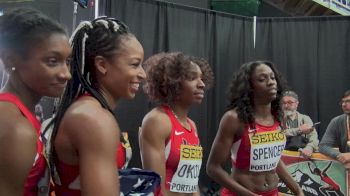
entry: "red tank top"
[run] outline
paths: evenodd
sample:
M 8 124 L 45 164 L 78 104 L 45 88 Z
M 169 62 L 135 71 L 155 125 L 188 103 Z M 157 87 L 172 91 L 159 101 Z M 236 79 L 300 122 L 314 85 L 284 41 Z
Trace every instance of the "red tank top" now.
M 80 186 L 79 169 L 79 165 L 70 165 L 62 162 L 58 160 L 55 164 L 56 167 L 55 176 L 53 177 L 55 185 L 55 194 L 58 195 L 81 196 Z M 121 133 L 124 139 L 124 143 L 119 143 L 118 148 L 116 152 L 116 157 L 118 169 L 122 169 L 126 168 L 131 158 L 131 149 L 127 134 L 125 133 Z
M 197 192 L 198 184 L 198 179 L 201 166 L 203 153 L 197 133 L 192 124 L 187 120 L 190 126 L 190 130 L 185 129 L 178 121 L 173 112 L 169 106 L 163 105 L 163 109 L 168 116 L 172 124 L 172 129 L 168 141 L 166 141 L 165 153 L 166 163 L 166 170 L 165 187 L 172 192 L 187 193 L 192 193 Z
M 1 93 L 0 96 L 0 101 L 9 102 L 10 102 L 17 106 L 22 113 L 28 120 L 36 130 L 37 138 L 36 146 L 37 150 L 32 168 L 30 171 L 25 183 L 24 188 L 24 195 L 27 196 L 37 196 L 39 191 L 38 186 L 40 180 L 44 175 L 46 167 L 47 166 L 46 161 L 43 155 L 43 144 L 41 139 L 40 128 L 40 124 L 38 120 L 36 118 L 26 107 L 15 95 L 8 93 Z
M 231 148 L 231 156 L 232 162 L 234 167 L 239 169 L 253 171 L 255 172 L 268 171 L 275 169 L 280 159 L 285 146 L 286 136 L 282 133 L 279 121 L 275 121 L 272 126 L 264 126 L 256 123 L 254 130 L 251 125 L 246 125 L 243 135 L 235 140 Z
M 72 165 L 66 164 L 58 160 L 55 164 L 56 169 L 53 178 L 55 184 L 54 188 L 55 192 L 55 195 L 62 195 L 77 196 L 81 196 L 80 187 L 79 170 L 79 166 L 77 165 Z
M 55 185 L 55 195 L 59 195 L 80 196 L 81 194 L 80 188 L 79 167 L 78 165 L 71 165 L 64 163 L 60 161 L 57 161 L 55 165 L 56 167 L 56 172 L 54 177 L 53 177 Z M 122 144 L 118 145 L 117 154 L 117 161 L 118 169 L 123 169 L 126 163 L 126 159 L 124 156 L 126 155 L 125 148 L 124 148 Z

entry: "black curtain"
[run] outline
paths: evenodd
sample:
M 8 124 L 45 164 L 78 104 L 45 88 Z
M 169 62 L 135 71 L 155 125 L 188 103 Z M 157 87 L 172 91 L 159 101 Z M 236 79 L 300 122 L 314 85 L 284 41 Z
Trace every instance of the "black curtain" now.
M 331 118 L 342 113 L 341 108 L 338 104 L 343 93 L 350 88 L 349 84 L 350 80 L 350 62 L 348 56 L 350 53 L 350 40 L 348 36 L 350 32 L 350 17 L 334 16 L 332 17 L 321 17 L 279 18 L 263 18 L 258 20 L 257 29 L 257 43 L 255 53 L 256 58 L 264 58 L 269 59 L 276 63 L 282 73 L 286 78 L 290 87 L 294 89 L 300 96 L 300 112 L 308 114 L 315 122 L 320 120 L 321 124 L 318 129 L 319 137 L 321 138 Z
M 56 20 L 59 20 L 60 10 L 60 5 L 59 1 L 55 0 L 39 0 L 15 1 L 6 0 L 8 1 L 2 1 L 0 0 L 0 10 L 4 11 L 20 7 L 24 7 L 31 8 L 39 10 L 50 17 Z
M 105 14 L 119 19 L 125 22 L 143 45 L 145 52 L 145 58 L 160 51 L 181 51 L 187 54 L 206 58 L 211 64 L 215 74 L 215 86 L 206 95 L 204 102 L 199 106 L 194 107 L 189 115 L 197 124 L 202 145 L 205 149 L 202 174 L 204 174 L 206 161 L 222 115 L 226 105 L 226 88 L 234 71 L 244 62 L 262 59 L 274 62 L 282 74 L 287 80 L 290 87 L 298 93 L 300 97 L 299 111 L 309 115 L 314 122 L 321 121 L 318 131 L 320 139 L 331 118 L 342 113 L 341 109 L 338 103 L 344 91 L 350 89 L 349 85 L 350 79 L 349 75 L 350 70 L 348 57 L 349 53 L 350 17 L 319 17 L 277 18 L 256 18 L 256 32 L 254 36 L 254 19 L 250 17 L 244 17 L 152 0 L 113 0 L 105 3 L 105 7 L 101 8 Z M 134 154 L 131 165 L 141 167 L 137 138 L 138 130 L 143 117 L 153 106 L 141 91 L 134 100 L 121 103 L 116 111 L 118 120 L 122 129 L 129 132 Z M 204 175 L 201 182 L 206 185 L 208 180 Z

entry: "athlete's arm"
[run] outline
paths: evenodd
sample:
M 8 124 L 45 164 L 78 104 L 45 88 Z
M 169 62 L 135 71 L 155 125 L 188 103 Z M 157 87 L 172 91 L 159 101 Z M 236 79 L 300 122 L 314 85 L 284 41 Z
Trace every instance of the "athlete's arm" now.
M 194 130 L 196 133 L 199 138 L 198 134 L 198 130 L 197 127 L 195 123 L 192 119 L 189 119 L 190 122 L 193 126 L 195 130 Z M 193 193 L 193 196 L 200 196 L 200 188 L 198 184 L 197 188 L 197 192 Z
M 24 191 L 24 185 L 28 175 L 33 165 L 36 152 L 36 146 L 37 136 L 35 128 L 30 123 L 19 111 L 15 111 L 11 106 L 1 106 L 0 125 L 0 191 L 0 195 L 23 195 Z
M 63 120 L 65 122 L 62 127 L 69 134 L 69 138 L 74 147 L 77 151 L 79 162 L 80 176 L 81 190 L 81 194 L 87 196 L 91 195 L 92 196 L 98 195 L 111 196 L 119 195 L 119 180 L 117 171 L 116 154 L 120 136 L 120 130 L 114 116 L 107 110 L 100 108 L 95 108 L 94 112 L 88 111 L 82 112 L 78 114 L 73 112 L 66 114 Z
M 161 187 L 164 196 L 166 192 L 165 185 L 166 170 L 165 165 L 166 162 L 165 159 L 165 143 L 167 139 L 170 135 L 172 127 L 171 123 L 167 115 L 163 112 L 158 109 L 154 109 L 144 117 L 142 124 L 139 134 L 139 138 L 140 150 L 143 168 L 155 171 L 157 173 L 161 176 Z
M 224 114 L 221 120 L 220 125 L 211 149 L 208 160 L 206 169 L 209 176 L 218 183 L 223 186 L 234 192 L 238 195 L 252 195 L 256 196 L 256 195 L 241 185 L 237 182 L 224 170 L 222 166 L 227 160 L 230 156 L 230 149 L 235 137 L 239 132 L 241 125 L 241 123 L 236 112 L 234 110 L 230 110 Z

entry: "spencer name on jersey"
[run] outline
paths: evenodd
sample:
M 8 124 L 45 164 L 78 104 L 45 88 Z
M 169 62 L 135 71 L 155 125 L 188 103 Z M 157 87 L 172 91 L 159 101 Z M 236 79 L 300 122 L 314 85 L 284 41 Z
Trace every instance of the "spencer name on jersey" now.
M 251 146 L 250 167 L 250 171 L 267 171 L 272 170 L 276 168 L 281 156 L 283 150 L 284 150 L 286 138 L 284 134 L 280 130 L 271 131 L 261 132 L 249 135 Z
M 253 154 L 253 160 L 266 159 L 272 158 L 280 156 L 282 152 L 284 149 L 284 144 L 281 144 L 281 145 L 269 147 L 262 148 L 258 149 L 254 149 Z

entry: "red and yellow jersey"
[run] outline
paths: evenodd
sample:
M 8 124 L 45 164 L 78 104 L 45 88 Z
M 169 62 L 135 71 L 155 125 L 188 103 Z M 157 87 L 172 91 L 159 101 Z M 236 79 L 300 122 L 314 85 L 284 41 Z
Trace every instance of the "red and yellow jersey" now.
M 163 108 L 170 120 L 172 124 L 172 129 L 169 137 L 166 143 L 165 151 L 166 165 L 166 178 L 165 184 L 166 188 L 172 192 L 185 193 L 193 193 L 198 191 L 198 182 L 199 174 L 202 162 L 203 152 L 197 133 L 190 120 L 186 121 L 190 124 L 190 130 L 188 130 L 180 124 L 169 106 L 164 105 Z
M 270 171 L 275 169 L 280 159 L 285 146 L 286 140 L 286 136 L 281 130 L 280 123 L 276 120 L 272 126 L 264 126 L 257 123 L 253 129 L 250 125 L 246 125 L 243 135 L 235 140 L 231 148 L 231 156 L 232 162 L 234 167 L 239 169 L 252 171 L 255 172 Z

